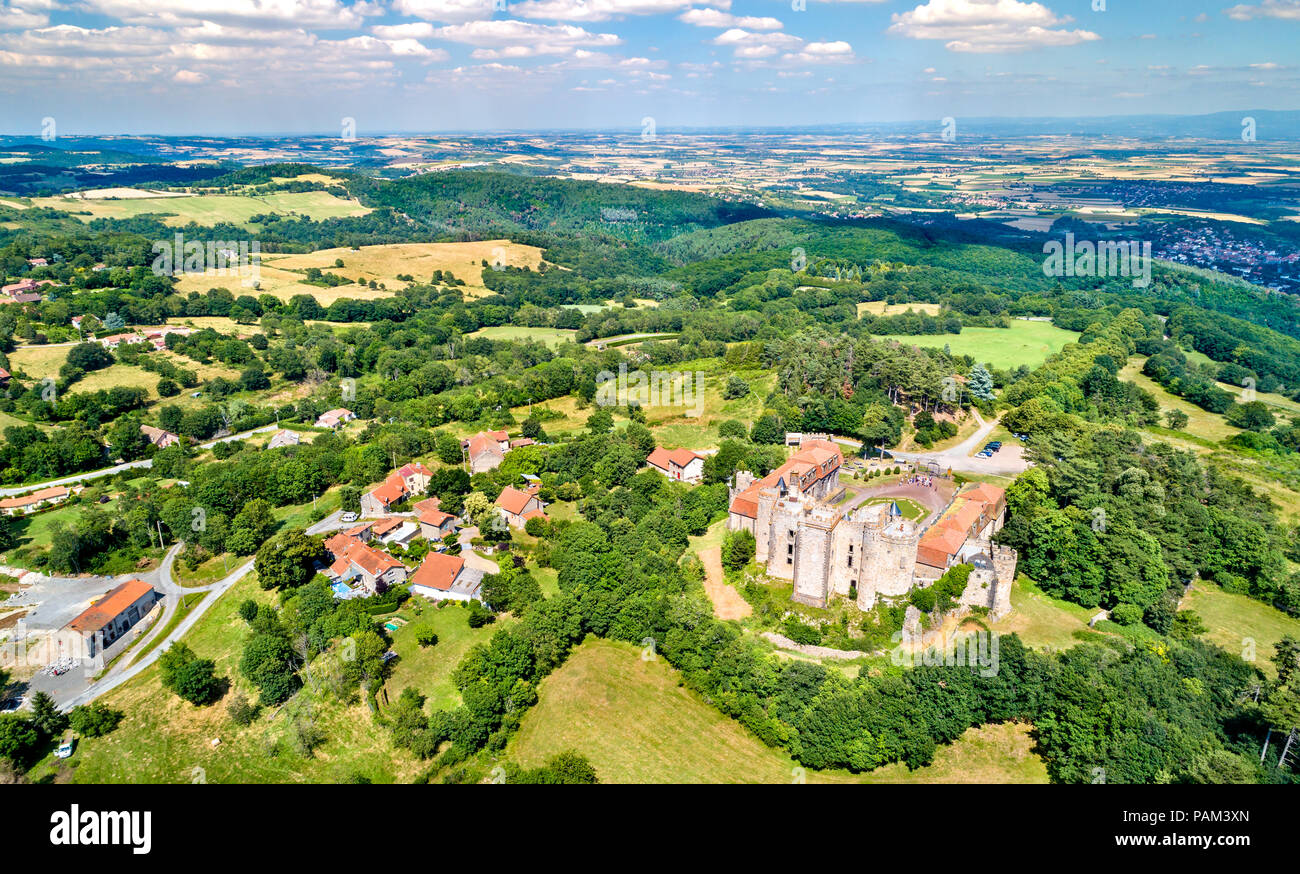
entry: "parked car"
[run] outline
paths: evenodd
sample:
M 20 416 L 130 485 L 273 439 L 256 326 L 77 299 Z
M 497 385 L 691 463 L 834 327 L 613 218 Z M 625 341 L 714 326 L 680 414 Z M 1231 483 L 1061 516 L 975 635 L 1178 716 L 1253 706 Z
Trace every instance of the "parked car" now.
M 341 520 L 348 523 L 357 521 L 358 517 L 358 514 L 354 512 L 346 512 L 341 515 Z
M 75 737 L 71 736 L 66 736 L 62 744 L 57 749 L 55 754 L 58 758 L 65 759 L 71 757 L 74 751 L 76 743 Z

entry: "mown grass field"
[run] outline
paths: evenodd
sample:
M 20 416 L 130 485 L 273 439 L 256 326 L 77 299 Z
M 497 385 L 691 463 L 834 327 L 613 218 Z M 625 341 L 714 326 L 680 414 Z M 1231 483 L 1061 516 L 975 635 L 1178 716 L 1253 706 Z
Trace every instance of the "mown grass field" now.
M 507 758 L 533 768 L 558 752 L 574 748 L 592 762 L 602 783 L 793 783 L 804 777 L 809 782 L 1047 782 L 1045 766 L 1032 752 L 1027 726 L 994 726 L 971 730 L 951 747 L 941 748 L 933 765 L 910 773 L 904 766 L 890 766 L 869 774 L 856 775 L 845 772 L 803 772 L 790 757 L 765 745 L 739 725 L 678 684 L 678 673 L 662 660 L 642 661 L 639 649 L 628 644 L 592 639 L 576 648 L 566 663 L 540 684 L 538 704 L 524 717 L 520 730 L 507 748 Z
M 960 334 L 920 335 L 890 335 L 872 336 L 878 340 L 893 340 L 902 344 L 943 349 L 946 345 L 955 354 L 971 356 L 977 361 L 1002 369 L 1014 368 L 1023 364 L 1033 368 L 1041 364 L 1050 356 L 1078 338 L 1078 333 L 1058 328 L 1048 322 L 1014 319 L 1010 328 L 965 327 Z
M 260 214 L 302 215 L 317 220 L 367 214 L 371 210 L 354 200 L 342 199 L 322 190 L 296 193 L 280 192 L 261 196 L 206 194 L 181 197 L 138 197 L 115 199 L 84 199 L 59 196 L 33 199 L 33 205 L 68 211 L 86 223 L 96 218 L 124 219 L 146 214 L 168 214 L 163 223 L 175 227 L 182 227 L 191 222 L 208 225 L 226 222 L 254 229 L 248 222 L 249 217 Z
M 1300 640 L 1300 620 L 1290 617 L 1271 606 L 1244 595 L 1229 593 L 1209 581 L 1197 580 L 1182 602 L 1181 609 L 1196 611 L 1208 629 L 1203 638 L 1231 653 L 1250 660 L 1270 676 L 1276 676 L 1276 671 L 1271 661 L 1275 645 L 1285 634 Z
M 483 337 L 487 339 L 499 341 L 521 341 L 534 340 L 553 348 L 565 342 L 573 342 L 577 332 L 573 330 L 539 327 L 497 326 L 480 329 L 467 336 L 474 337 Z

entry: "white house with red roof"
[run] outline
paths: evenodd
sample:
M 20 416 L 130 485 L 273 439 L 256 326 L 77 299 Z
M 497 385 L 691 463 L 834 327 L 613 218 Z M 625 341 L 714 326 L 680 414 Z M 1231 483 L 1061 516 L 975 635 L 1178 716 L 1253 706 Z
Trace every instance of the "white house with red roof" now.
M 336 429 L 347 423 L 353 421 L 357 418 L 356 414 L 345 408 L 335 408 L 324 413 L 316 420 L 315 425 L 317 427 Z
M 481 589 L 482 571 L 467 567 L 463 557 L 430 552 L 409 578 L 411 592 L 433 600 L 458 600 L 462 601 L 481 600 Z
M 698 483 L 702 481 L 705 456 L 688 449 L 667 450 L 661 447 L 652 451 L 647 459 L 647 465 L 672 480 L 690 483 Z

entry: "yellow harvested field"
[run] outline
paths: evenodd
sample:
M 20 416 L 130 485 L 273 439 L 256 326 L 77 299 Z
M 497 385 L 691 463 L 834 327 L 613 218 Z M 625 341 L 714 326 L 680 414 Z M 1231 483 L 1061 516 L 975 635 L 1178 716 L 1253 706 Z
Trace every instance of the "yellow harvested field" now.
M 937 303 L 925 303 L 915 302 L 904 304 L 889 304 L 884 301 L 861 302 L 857 306 L 857 313 L 859 317 L 868 313 L 874 316 L 880 316 L 884 315 L 891 316 L 907 312 L 909 309 L 915 312 L 930 315 L 936 315 L 940 311 L 941 305 Z
M 408 283 L 396 278 L 400 274 L 413 276 L 418 282 L 428 282 L 436 270 L 447 272 L 466 283 L 462 289 L 467 297 L 485 296 L 489 293 L 482 283 L 483 261 L 507 266 L 535 268 L 543 262 L 542 249 L 500 239 L 474 242 L 399 244 L 327 249 L 305 254 L 262 254 L 258 288 L 242 289 L 239 277 L 210 274 L 189 274 L 180 278 L 176 290 L 184 295 L 194 290 L 203 293 L 213 287 L 224 287 L 236 294 L 270 294 L 286 302 L 295 295 L 310 294 L 324 307 L 339 299 L 371 300 L 385 298 L 406 287 Z M 306 270 L 312 267 L 361 283 L 331 287 L 309 285 L 302 283 Z M 368 284 L 372 280 L 386 287 L 371 289 Z M 337 260 L 343 260 L 343 267 L 336 267 Z
M 471 296 L 487 294 L 481 280 L 483 261 L 514 267 L 536 267 L 543 262 L 542 249 L 498 239 L 472 242 L 397 244 L 320 250 L 314 253 L 265 257 L 263 264 L 271 263 L 270 257 L 274 257 L 273 267 L 283 270 L 304 270 L 309 267 L 315 267 L 355 280 L 384 282 L 392 291 L 405 285 L 396 279 L 397 274 L 409 274 L 421 282 L 427 282 L 435 270 L 450 271 L 458 279 L 465 280 L 467 293 Z M 336 259 L 343 259 L 344 267 L 334 267 Z
M 253 215 L 273 213 L 303 215 L 317 220 L 367 214 L 371 210 L 354 200 L 341 199 L 324 190 L 292 193 L 276 193 L 260 196 L 210 194 L 177 196 L 173 193 L 142 197 L 137 195 L 112 198 L 87 199 L 67 196 L 33 198 L 33 205 L 68 211 L 86 223 L 96 218 L 123 219 L 146 214 L 168 214 L 163 223 L 175 227 L 182 227 L 191 222 L 208 225 L 224 222 L 242 225 L 255 232 L 256 226 L 246 224 Z

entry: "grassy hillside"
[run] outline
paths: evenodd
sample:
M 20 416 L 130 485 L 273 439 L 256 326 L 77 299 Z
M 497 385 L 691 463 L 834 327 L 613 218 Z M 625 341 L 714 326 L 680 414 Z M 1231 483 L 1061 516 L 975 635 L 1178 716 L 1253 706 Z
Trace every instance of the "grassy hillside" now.
M 525 718 L 506 755 L 526 766 L 537 766 L 560 750 L 574 748 L 591 760 L 603 782 L 694 783 L 732 782 L 753 783 L 791 783 L 804 776 L 808 782 L 1047 782 L 1043 762 L 1031 752 L 1027 726 L 994 726 L 972 730 L 950 747 L 941 749 L 933 765 L 910 773 L 905 766 L 891 766 L 869 774 L 804 772 L 786 755 L 767 746 L 678 683 L 678 673 L 661 659 L 643 662 L 637 647 L 608 641 L 591 640 L 578 647 L 563 666 L 541 684 L 539 703 Z

